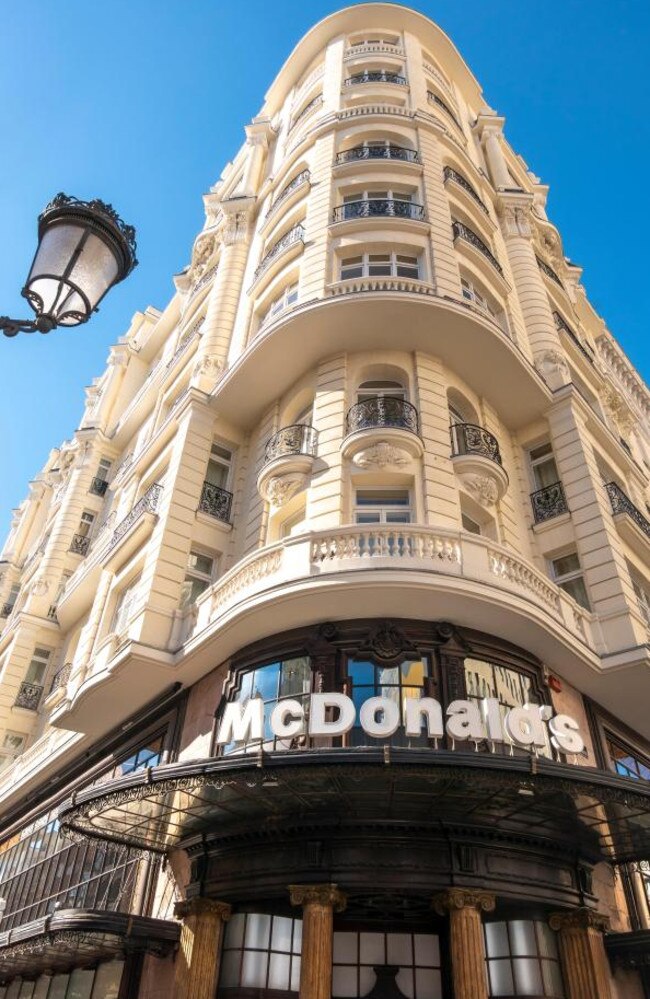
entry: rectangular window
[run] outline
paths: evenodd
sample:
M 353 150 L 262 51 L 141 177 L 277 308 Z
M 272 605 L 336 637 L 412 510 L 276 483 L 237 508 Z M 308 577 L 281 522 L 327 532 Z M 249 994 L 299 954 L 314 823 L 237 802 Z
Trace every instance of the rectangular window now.
M 273 300 L 261 315 L 259 323 L 260 327 L 268 322 L 287 308 L 297 300 L 298 296 L 298 285 L 295 283 L 286 287 L 280 295 Z
M 119 635 L 123 634 L 134 613 L 138 587 L 140 582 L 140 575 L 127 586 L 118 595 L 114 613 L 111 631 Z
M 362 277 L 364 272 L 363 267 L 363 256 L 356 256 L 343 259 L 341 262 L 340 276 L 342 281 L 343 280 Z
M 477 535 L 481 535 L 481 525 L 464 513 L 461 514 L 461 519 L 463 530 Z
M 42 685 L 52 650 L 36 647 L 33 652 L 31 661 L 25 676 L 25 682 L 37 685 Z
M 83 511 L 77 532 L 80 537 L 89 537 L 95 519 L 95 515 L 89 511 Z
M 533 474 L 536 490 L 543 489 L 555 484 L 559 481 L 559 475 L 553 454 L 553 451 L 550 443 L 545 443 L 529 450 L 529 458 Z
M 546 923 L 540 920 L 512 920 L 486 923 L 484 927 L 486 946 L 486 954 L 491 996 L 509 998 L 523 996 L 550 997 L 550 999 L 562 999 L 565 995 L 555 932 Z
M 210 457 L 207 468 L 205 481 L 211 485 L 226 489 L 228 485 L 232 460 L 232 451 L 226 447 L 218 443 L 213 443 L 211 448 Z
M 193 604 L 201 593 L 205 591 L 211 584 L 213 580 L 214 561 L 212 557 L 196 551 L 190 551 L 186 575 L 182 585 L 180 607 L 183 609 Z
M 632 582 L 638 605 L 646 624 L 650 628 L 650 586 L 643 581 L 632 576 Z
M 415 255 L 392 252 L 385 253 L 369 253 L 343 258 L 340 262 L 340 279 L 344 280 L 368 276 L 398 276 L 418 279 L 420 275 L 420 265 L 419 258 Z
M 226 924 L 219 984 L 219 992 L 231 989 L 260 990 L 299 993 L 302 935 L 302 921 L 290 917 L 260 913 L 236 913 Z
M 384 489 L 371 489 L 367 490 L 357 490 L 356 495 L 355 522 L 359 524 L 406 524 L 411 522 L 410 496 L 408 490 Z
M 556 583 L 567 592 L 585 609 L 590 610 L 590 605 L 579 559 L 577 552 L 571 552 L 551 560 L 552 575 Z
M 377 981 L 375 968 L 390 966 L 394 973 L 386 979 L 386 994 L 400 994 L 411 999 L 442 999 L 443 994 L 439 937 L 432 934 L 401 932 L 386 932 L 379 930 L 363 932 L 351 931 L 334 931 L 333 942 L 333 970 L 332 997 L 360 997 L 368 995 Z
M 607 748 L 612 768 L 621 776 L 648 781 L 650 777 L 650 761 L 646 760 L 638 753 L 625 744 L 607 736 L 606 741 Z

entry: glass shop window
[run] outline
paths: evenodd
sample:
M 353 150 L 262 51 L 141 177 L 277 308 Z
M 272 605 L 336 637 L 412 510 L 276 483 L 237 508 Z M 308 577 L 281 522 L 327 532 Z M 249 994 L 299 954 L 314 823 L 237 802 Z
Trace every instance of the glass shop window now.
M 302 920 L 288 917 L 258 913 L 237 913 L 231 917 L 226 926 L 220 975 L 219 989 L 256 989 L 288 991 L 298 993 L 299 988 L 302 934 Z
M 374 932 L 335 931 L 333 943 L 333 973 L 332 996 L 350 999 L 366 996 L 375 986 L 380 975 L 375 969 L 386 968 L 386 977 L 392 977 L 397 989 L 408 999 L 443 999 L 439 940 L 436 934 Z M 387 994 L 395 992 L 393 987 Z
M 270 727 L 270 715 L 278 701 L 289 698 L 296 699 L 306 706 L 312 687 L 312 675 L 310 657 L 302 656 L 268 664 L 243 674 L 240 689 L 232 699 L 243 703 L 255 697 L 262 699 L 264 704 L 264 737 L 262 742 L 233 742 L 223 747 L 224 755 L 235 753 L 268 751 L 296 748 L 304 743 L 306 736 L 299 736 L 290 740 L 275 738 Z
M 650 761 L 646 760 L 637 752 L 608 736 L 606 740 L 606 744 L 612 769 L 622 776 L 639 780 L 650 780 Z
M 485 923 L 486 956 L 491 997 L 550 997 L 554 999 L 564 999 L 565 994 L 555 934 L 547 924 L 540 920 L 513 920 L 506 922 Z
M 348 694 L 354 702 L 357 712 L 355 726 L 347 737 L 348 743 L 353 746 L 362 745 L 388 743 L 394 746 L 411 746 L 428 745 L 425 728 L 419 737 L 409 738 L 402 727 L 392 736 L 387 739 L 377 739 L 365 734 L 359 722 L 359 712 L 364 702 L 372 697 L 384 697 L 394 702 L 400 707 L 400 727 L 405 724 L 405 706 L 408 699 L 418 699 L 426 694 L 427 681 L 430 675 L 430 667 L 426 658 L 419 659 L 406 659 L 397 666 L 380 666 L 369 660 L 349 659 L 347 664 Z
M 528 703 L 533 704 L 543 703 L 534 688 L 532 677 L 526 673 L 498 664 L 472 658 L 465 658 L 464 665 L 466 691 L 468 699 L 478 702 L 480 708 L 483 698 L 496 698 L 499 702 L 502 719 L 510 708 L 521 707 Z M 500 745 L 496 744 L 494 748 L 498 753 L 517 754 L 525 751 L 513 745 L 506 744 Z M 552 758 L 552 751 L 547 735 L 547 746 L 537 750 L 539 755 Z

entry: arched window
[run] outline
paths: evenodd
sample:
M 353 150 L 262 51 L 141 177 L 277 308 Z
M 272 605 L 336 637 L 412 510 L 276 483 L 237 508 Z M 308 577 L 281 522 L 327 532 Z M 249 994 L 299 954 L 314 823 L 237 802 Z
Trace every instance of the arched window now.
M 378 398 L 384 398 L 400 400 L 405 400 L 407 396 L 406 390 L 402 384 L 396 381 L 388 380 L 368 380 L 361 383 L 357 391 L 357 402 L 363 402 Z

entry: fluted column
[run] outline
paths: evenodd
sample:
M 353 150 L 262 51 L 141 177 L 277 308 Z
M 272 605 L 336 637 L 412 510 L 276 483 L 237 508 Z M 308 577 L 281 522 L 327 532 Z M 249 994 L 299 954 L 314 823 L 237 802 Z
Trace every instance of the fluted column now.
M 557 932 L 564 979 L 567 990 L 567 999 L 611 999 L 611 975 L 604 945 L 603 933 L 608 927 L 609 922 L 607 918 L 588 908 L 582 908 L 568 912 L 551 914 L 549 921 L 551 928 Z
M 482 134 L 485 146 L 486 157 L 494 186 L 497 190 L 513 186 L 513 182 L 510 177 L 501 145 L 501 130 L 503 119 L 497 119 L 499 124 L 492 127 L 485 127 Z
M 180 944 L 176 962 L 173 997 L 177 999 L 214 999 L 220 966 L 224 926 L 231 914 L 231 906 L 226 903 L 201 897 L 198 897 L 176 904 L 175 914 L 182 918 Z
M 344 910 L 346 903 L 346 896 L 333 884 L 315 884 L 311 885 L 289 885 L 291 904 L 303 906 L 303 920 L 300 986 L 300 999 L 330 999 L 332 983 L 333 929 L 333 914 Z
M 448 913 L 450 922 L 450 954 L 454 999 L 489 999 L 484 936 L 481 913 L 493 911 L 495 907 L 495 897 L 490 893 L 480 890 L 460 888 L 451 888 L 436 895 L 432 900 L 433 908 L 441 915 Z

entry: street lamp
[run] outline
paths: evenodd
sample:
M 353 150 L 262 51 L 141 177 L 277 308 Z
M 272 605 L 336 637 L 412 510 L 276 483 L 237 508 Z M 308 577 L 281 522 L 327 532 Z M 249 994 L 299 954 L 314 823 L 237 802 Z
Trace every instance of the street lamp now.
M 75 326 L 87 321 L 107 292 L 127 276 L 137 264 L 135 229 L 122 221 L 111 205 L 98 200 L 87 202 L 59 193 L 47 206 L 38 219 L 39 242 L 27 281 L 21 293 L 36 314 L 35 320 L 16 320 L 0 316 L 0 328 L 6 336 L 14 337 L 19 331 L 48 333 L 58 326 Z

